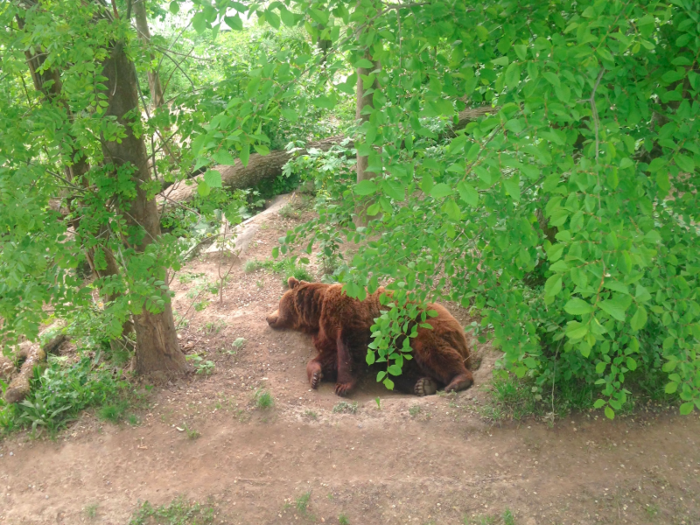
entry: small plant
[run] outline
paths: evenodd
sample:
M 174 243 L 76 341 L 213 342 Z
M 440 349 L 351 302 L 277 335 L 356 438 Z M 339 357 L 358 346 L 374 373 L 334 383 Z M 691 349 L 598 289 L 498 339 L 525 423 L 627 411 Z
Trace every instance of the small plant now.
M 264 263 L 255 259 L 247 261 L 244 267 L 244 272 L 247 273 L 252 273 L 264 268 Z
M 122 399 L 115 402 L 103 405 L 98 411 L 98 416 L 99 418 L 110 422 L 116 424 L 123 420 L 129 407 L 128 400 Z
M 256 407 L 260 409 L 266 409 L 270 408 L 274 406 L 274 400 L 270 392 L 266 390 L 257 390 L 254 396 Z
M 303 515 L 306 515 L 308 511 L 308 508 L 311 495 L 311 492 L 309 491 L 300 496 L 296 500 L 295 505 L 298 512 Z
M 226 327 L 226 322 L 222 319 L 210 322 L 207 322 L 201 330 L 206 334 L 217 334 Z
M 339 525 L 349 525 L 349 520 L 342 512 L 338 518 Z
M 126 418 L 127 422 L 132 426 L 136 426 L 140 424 L 140 421 L 138 417 L 134 414 L 128 414 Z
M 418 405 L 414 405 L 409 408 L 409 415 L 414 418 L 418 416 L 421 412 L 422 408 Z
M 358 402 L 349 403 L 344 401 L 335 405 L 332 409 L 333 413 L 339 413 L 356 414 L 358 409 Z
M 315 421 L 318 420 L 318 416 L 316 412 L 310 410 L 306 410 L 304 414 L 306 417 L 310 419 Z
M 98 505 L 94 503 L 92 504 L 86 505 L 84 509 L 84 512 L 88 519 L 92 519 L 96 518 L 98 509 Z
M 201 437 L 201 433 L 198 431 L 194 429 L 192 429 L 185 425 L 184 428 L 186 434 L 188 438 L 189 439 L 194 441 L 200 437 Z
M 380 398 L 378 395 L 375 399 L 376 405 L 377 403 L 378 410 L 381 410 L 381 403 Z
M 509 509 L 504 510 L 503 519 L 503 525 L 515 525 L 515 521 L 514 517 L 512 513 Z
M 214 507 L 210 504 L 204 505 L 189 502 L 183 497 L 179 497 L 169 504 L 158 507 L 154 507 L 150 502 L 146 501 L 137 509 L 128 525 L 208 525 L 214 523 L 215 511 Z
M 464 525 L 495 525 L 496 521 L 492 516 L 485 515 L 487 516 L 480 515 L 482 516 L 468 517 L 464 517 L 463 521 Z
M 654 505 L 647 505 L 645 508 L 646 513 L 649 518 L 653 518 L 658 514 L 659 510 L 658 506 Z
M 246 339 L 242 337 L 238 337 L 237 339 L 233 341 L 232 346 L 237 349 L 242 349 L 246 343 L 247 341 Z
M 192 354 L 187 356 L 186 355 L 186 360 L 192 362 L 192 365 L 195 369 L 195 373 L 199 375 L 211 375 L 214 371 L 215 367 L 215 363 L 210 360 L 205 360 L 197 354 Z

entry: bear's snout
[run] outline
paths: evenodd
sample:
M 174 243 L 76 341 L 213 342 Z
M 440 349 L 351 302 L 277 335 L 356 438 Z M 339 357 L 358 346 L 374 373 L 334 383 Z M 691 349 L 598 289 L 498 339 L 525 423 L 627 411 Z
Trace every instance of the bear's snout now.
M 266 318 L 266 320 L 270 326 L 274 328 L 279 318 L 279 310 L 275 310 L 275 311 L 269 314 Z

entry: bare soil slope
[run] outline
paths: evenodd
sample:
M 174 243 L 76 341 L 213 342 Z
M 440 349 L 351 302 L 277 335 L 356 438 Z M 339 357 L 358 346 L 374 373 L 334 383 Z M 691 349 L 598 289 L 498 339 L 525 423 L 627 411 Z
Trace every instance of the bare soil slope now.
M 314 355 L 309 336 L 270 330 L 264 320 L 283 292 L 280 277 L 263 271 L 245 274 L 244 260 L 267 258 L 278 237 L 296 222 L 274 213 L 268 215 L 240 261 L 210 253 L 189 264 L 173 281 L 176 311 L 190 321 L 180 332 L 184 349 L 216 364 L 211 375 L 199 374 L 151 391 L 150 408 L 140 414 L 140 426 L 111 426 L 88 414 L 53 441 L 19 435 L 0 443 L 0 524 L 126 524 L 141 501 L 162 505 L 181 495 L 216 507 L 216 523 L 249 524 L 338 523 L 342 513 L 350 524 L 425 524 L 502 523 L 505 510 L 510 510 L 517 525 L 621 523 L 700 524 L 700 418 L 665 414 L 639 415 L 610 422 L 591 413 L 551 425 L 533 421 L 522 424 L 493 425 L 479 414 L 488 396 L 484 390 L 497 355 L 488 348 L 479 348 L 484 360 L 472 389 L 454 396 L 409 397 L 390 393 L 368 378 L 353 398 L 345 401 L 333 395 L 331 384 L 311 392 L 305 378 L 305 363 Z M 221 302 L 207 288 L 234 263 Z M 256 408 L 254 394 L 260 389 L 268 389 L 274 399 L 274 408 Z M 464 310 L 449 305 L 456 317 L 466 325 L 470 321 Z M 308 506 L 297 508 L 296 500 L 309 492 Z M 244 337 L 242 347 L 232 344 Z

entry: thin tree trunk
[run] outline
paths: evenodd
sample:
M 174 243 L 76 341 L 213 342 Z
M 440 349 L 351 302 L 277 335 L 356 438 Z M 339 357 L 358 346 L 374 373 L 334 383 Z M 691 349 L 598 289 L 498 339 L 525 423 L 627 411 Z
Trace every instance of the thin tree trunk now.
M 127 202 L 120 202 L 119 206 L 129 225 L 141 227 L 145 232 L 141 244 L 135 247 L 137 251 L 142 251 L 160 236 L 159 214 L 154 200 L 149 198 L 143 186 L 152 180 L 148 166 L 147 150 L 142 136 L 136 137 L 132 128 L 139 114 L 137 80 L 135 66 L 126 55 L 123 43 L 118 42 L 113 45 L 109 58 L 104 63 L 103 76 L 107 78 L 108 109 L 106 115 L 116 117 L 117 122 L 124 126 L 125 136 L 119 141 L 103 141 L 104 162 L 112 162 L 116 168 L 129 164 L 135 170 L 132 176 L 136 186 L 136 198 Z M 151 313 L 144 308 L 141 314 L 133 315 L 137 341 L 134 370 L 140 374 L 160 373 L 169 376 L 182 374 L 187 368 L 184 355 L 180 350 L 174 323 L 171 304 L 168 297 L 161 313 Z M 159 268 L 160 279 L 164 280 L 166 268 Z
M 368 108 L 373 109 L 373 93 L 366 94 L 369 89 L 364 85 L 362 77 L 370 75 L 374 71 L 380 69 L 380 65 L 378 61 L 373 61 L 369 52 L 365 52 L 365 58 L 372 61 L 373 65 L 371 69 L 367 68 L 357 68 L 357 80 L 356 119 L 360 125 L 370 120 L 370 116 L 365 110 Z M 356 170 L 358 183 L 363 180 L 374 178 L 378 174 L 371 172 L 367 172 L 369 156 L 362 156 L 358 152 Z M 374 90 L 379 88 L 379 83 L 376 77 L 371 87 Z
M 148 24 L 146 6 L 146 0 L 136 0 L 132 5 L 138 33 L 140 39 L 149 46 L 151 37 Z M 152 105 L 155 108 L 162 106 L 164 102 L 163 92 L 158 72 L 149 68 L 147 73 Z M 153 56 L 149 53 L 151 60 L 153 60 Z

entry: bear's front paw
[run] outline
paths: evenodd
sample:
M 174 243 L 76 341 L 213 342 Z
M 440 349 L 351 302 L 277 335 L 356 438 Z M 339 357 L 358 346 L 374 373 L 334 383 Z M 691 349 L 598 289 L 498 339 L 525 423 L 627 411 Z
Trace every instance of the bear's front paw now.
M 313 373 L 311 378 L 310 383 L 312 389 L 317 389 L 320 384 L 323 377 L 322 371 L 318 370 Z
M 434 380 L 428 377 L 425 377 L 418 380 L 414 388 L 414 394 L 421 397 L 435 394 L 437 390 L 437 385 Z
M 335 394 L 343 397 L 347 396 L 351 393 L 355 386 L 355 382 L 350 382 L 346 383 L 336 383 L 335 390 Z

